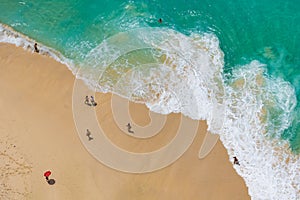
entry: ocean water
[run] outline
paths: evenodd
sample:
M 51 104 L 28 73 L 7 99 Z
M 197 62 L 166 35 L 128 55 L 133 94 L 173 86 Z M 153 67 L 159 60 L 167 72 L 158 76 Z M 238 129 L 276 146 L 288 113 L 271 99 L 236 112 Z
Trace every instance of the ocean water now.
M 194 119 L 206 119 L 211 132 L 218 134 L 227 150 L 230 157 L 237 156 L 242 164 L 240 168 L 235 166 L 236 171 L 243 177 L 249 189 L 249 193 L 253 199 L 300 199 L 300 32 L 300 2 L 293 0 L 242 0 L 238 1 L 228 0 L 187 1 L 183 0 L 161 2 L 154 0 L 120 1 L 70 0 L 40 1 L 28 0 L 19 1 L 11 0 L 1 0 L 0 5 L 0 41 L 12 43 L 31 49 L 33 42 L 38 42 L 42 52 L 66 64 L 73 73 L 98 91 L 116 93 L 133 101 L 145 103 L 151 110 L 161 113 L 180 112 Z M 158 23 L 160 17 L 164 22 Z

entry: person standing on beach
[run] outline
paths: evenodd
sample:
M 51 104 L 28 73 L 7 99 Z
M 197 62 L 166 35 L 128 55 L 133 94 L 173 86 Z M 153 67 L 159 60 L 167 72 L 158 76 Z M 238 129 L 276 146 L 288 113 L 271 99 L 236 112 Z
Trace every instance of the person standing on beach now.
M 37 47 L 37 43 L 35 43 L 34 46 L 34 51 L 37 53 L 39 53 L 39 49 Z
M 97 103 L 95 101 L 93 96 L 91 96 L 91 103 L 93 106 L 97 106 Z
M 131 126 L 129 122 L 127 125 L 128 129 L 131 129 Z
M 87 95 L 85 98 L 85 104 L 89 104 L 89 97 Z
M 92 105 L 95 103 L 94 98 L 95 97 L 91 96 L 91 101 Z

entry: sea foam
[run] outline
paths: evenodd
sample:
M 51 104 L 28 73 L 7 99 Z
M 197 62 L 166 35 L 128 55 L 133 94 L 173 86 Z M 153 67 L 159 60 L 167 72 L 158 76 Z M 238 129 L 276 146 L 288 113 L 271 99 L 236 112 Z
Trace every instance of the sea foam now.
M 212 34 L 193 34 L 187 36 L 169 29 L 155 29 L 137 29 L 116 35 L 104 41 L 87 55 L 85 61 L 79 66 L 74 66 L 73 62 L 54 50 L 43 46 L 42 52 L 67 65 L 76 77 L 84 80 L 87 85 L 100 92 L 110 92 L 118 94 L 133 101 L 144 103 L 153 111 L 165 114 L 173 112 L 179 112 L 193 119 L 203 119 L 207 120 L 209 131 L 220 135 L 221 140 L 228 152 L 229 158 L 237 156 L 240 161 L 241 166 L 234 166 L 235 170 L 243 177 L 249 189 L 249 193 L 252 199 L 300 199 L 300 157 L 291 153 L 287 142 L 280 139 L 281 132 L 289 127 L 292 119 L 292 113 L 296 103 L 295 91 L 291 85 L 283 80 L 268 77 L 265 66 L 257 61 L 239 67 L 232 71 L 232 77 L 225 82 L 223 71 L 224 62 L 223 53 L 220 49 L 218 38 Z M 34 41 L 2 25 L 0 29 L 0 42 L 12 43 L 33 51 Z M 280 120 L 274 121 L 274 112 Z
M 266 76 L 264 65 L 257 61 L 253 61 L 248 65 L 243 66 L 233 71 L 233 77 L 230 84 L 226 86 L 226 97 L 225 99 L 226 111 L 223 128 L 220 132 L 220 137 L 230 156 L 237 156 L 241 161 L 241 166 L 235 166 L 236 170 L 244 179 L 249 189 L 250 196 L 254 199 L 299 199 L 300 195 L 300 160 L 299 156 L 292 154 L 288 148 L 288 142 L 279 139 L 279 135 L 290 125 L 291 119 L 291 114 L 296 105 L 296 99 L 294 90 L 290 84 L 280 79 L 273 79 Z M 276 124 L 276 128 L 269 117 L 271 109 L 278 109 L 277 115 L 281 120 L 281 124 Z
M 179 112 L 193 119 L 203 119 L 207 120 L 209 132 L 220 134 L 221 140 L 228 151 L 229 157 L 238 156 L 241 166 L 233 166 L 244 179 L 249 189 L 249 193 L 253 199 L 300 199 L 300 157 L 291 153 L 287 142 L 280 139 L 281 134 L 289 127 L 292 120 L 292 114 L 296 105 L 295 91 L 291 84 L 283 80 L 272 78 L 267 75 L 266 67 L 258 61 L 254 61 L 244 66 L 237 67 L 232 73 L 230 79 L 225 82 L 223 75 L 223 54 L 219 47 L 219 43 L 217 37 L 211 34 L 192 34 L 188 36 L 166 29 L 138 29 L 117 35 L 105 41 L 87 55 L 86 66 L 94 66 L 82 71 L 81 77 L 89 76 L 85 78 L 93 82 L 94 87 L 103 92 L 110 91 L 118 94 L 131 100 L 145 103 L 153 111 L 164 114 Z M 148 63 L 131 62 L 130 58 L 143 60 L 139 52 L 145 49 L 153 49 L 152 56 L 157 58 Z

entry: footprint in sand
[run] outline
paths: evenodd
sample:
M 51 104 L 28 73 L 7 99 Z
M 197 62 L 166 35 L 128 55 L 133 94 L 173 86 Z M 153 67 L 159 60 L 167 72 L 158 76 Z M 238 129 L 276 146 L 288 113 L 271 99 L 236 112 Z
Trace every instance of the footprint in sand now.
M 1 176 L 0 183 L 0 199 L 10 200 L 17 199 L 26 199 L 26 196 L 30 193 L 29 186 L 29 176 L 32 171 L 32 167 L 28 164 L 24 158 L 18 150 L 16 146 L 13 142 L 12 139 L 7 136 L 2 138 L 4 139 L 0 141 L 0 178 Z

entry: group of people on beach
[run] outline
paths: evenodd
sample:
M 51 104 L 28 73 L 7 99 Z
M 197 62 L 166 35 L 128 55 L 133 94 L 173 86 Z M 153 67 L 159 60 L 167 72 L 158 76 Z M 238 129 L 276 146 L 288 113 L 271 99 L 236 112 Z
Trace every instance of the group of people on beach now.
M 93 140 L 94 139 L 91 135 L 91 133 L 89 129 L 87 129 L 86 132 L 86 136 L 87 136 L 89 141 Z M 131 130 L 132 128 L 131 124 L 129 123 L 126 125 L 128 129 L 128 132 L 133 134 L 135 132 Z
M 89 96 L 86 96 L 85 99 L 85 104 L 91 106 L 96 106 L 97 104 L 95 101 L 93 96 L 92 95 L 89 99 Z
M 97 106 L 97 102 L 95 102 L 95 100 L 93 96 L 86 96 L 85 99 L 84 103 L 87 105 L 92 106 Z M 86 132 L 86 136 L 87 136 L 89 141 L 93 140 L 94 139 L 91 135 L 91 133 L 89 129 L 87 129 Z M 135 132 L 132 129 L 132 127 L 130 123 L 129 123 L 126 125 L 129 133 L 133 134 Z
M 97 104 L 95 101 L 94 97 L 92 96 L 91 95 L 89 99 L 89 96 L 87 96 L 85 97 L 85 101 L 84 103 L 89 106 L 96 106 Z M 87 129 L 86 132 L 86 136 L 87 136 L 89 141 L 93 140 L 94 139 L 91 135 L 91 133 L 89 129 Z

